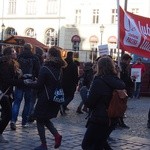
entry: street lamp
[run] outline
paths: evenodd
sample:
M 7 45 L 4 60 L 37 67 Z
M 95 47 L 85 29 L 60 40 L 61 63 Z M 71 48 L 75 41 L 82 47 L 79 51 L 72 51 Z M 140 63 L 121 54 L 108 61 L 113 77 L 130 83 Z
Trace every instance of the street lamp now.
M 4 22 L 1 26 L 2 31 L 1 34 L 1 41 L 5 40 L 4 39 L 4 33 L 5 27 Z
M 100 26 L 101 39 L 101 46 L 102 44 L 102 36 L 104 31 L 104 27 L 105 28 L 103 24 Z

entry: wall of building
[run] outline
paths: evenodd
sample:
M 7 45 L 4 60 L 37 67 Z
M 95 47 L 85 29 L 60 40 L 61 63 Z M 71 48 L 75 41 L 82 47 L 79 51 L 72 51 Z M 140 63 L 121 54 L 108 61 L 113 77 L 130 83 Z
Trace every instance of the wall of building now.
M 101 40 L 100 26 L 102 23 L 105 27 L 102 38 L 102 44 L 108 44 L 108 38 L 111 36 L 117 36 L 118 32 L 117 28 L 117 24 L 111 24 L 111 10 L 117 8 L 117 1 L 107 0 L 103 1 L 97 0 L 68 0 L 58 0 L 58 10 L 56 15 L 50 15 L 46 14 L 47 0 L 37 0 L 37 10 L 35 15 L 26 15 L 26 0 L 17 1 L 17 10 L 15 15 L 8 15 L 8 4 L 9 0 L 0 0 L 0 24 L 4 23 L 6 27 L 14 27 L 17 31 L 18 35 L 25 35 L 25 30 L 28 28 L 34 28 L 36 33 L 36 37 L 40 42 L 44 43 L 44 34 L 47 28 L 54 28 L 58 33 L 60 30 L 59 39 L 59 46 L 60 46 L 66 49 L 72 49 L 71 39 L 73 35 L 78 35 L 81 37 L 80 50 L 91 50 L 89 38 L 94 35 L 98 37 L 98 41 L 97 45 L 99 45 Z M 134 8 L 139 8 L 139 14 L 146 17 L 150 16 L 150 0 L 136 0 L 128 0 L 128 11 L 130 11 Z M 92 13 L 93 9 L 100 9 L 99 16 L 99 24 L 92 24 Z M 81 20 L 81 24 L 75 25 L 75 9 L 82 9 Z M 123 9 L 124 7 L 124 1 L 120 0 L 120 4 Z M 4 6 L 3 4 L 4 1 Z

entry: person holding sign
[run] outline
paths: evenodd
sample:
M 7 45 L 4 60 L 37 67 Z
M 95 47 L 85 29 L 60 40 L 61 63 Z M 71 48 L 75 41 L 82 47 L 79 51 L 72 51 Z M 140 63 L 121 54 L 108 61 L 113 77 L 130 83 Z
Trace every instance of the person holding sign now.
M 131 76 L 135 78 L 135 85 L 133 94 L 133 98 L 134 98 L 138 99 L 140 94 L 141 87 L 142 77 L 143 77 L 146 70 L 146 68 L 144 64 L 142 62 L 141 58 L 138 58 L 136 61 L 136 63 L 132 65 L 131 72 Z

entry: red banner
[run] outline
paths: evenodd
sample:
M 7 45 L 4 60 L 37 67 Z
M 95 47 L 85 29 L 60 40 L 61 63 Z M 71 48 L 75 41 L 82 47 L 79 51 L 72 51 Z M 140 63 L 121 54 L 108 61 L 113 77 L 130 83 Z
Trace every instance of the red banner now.
M 119 26 L 120 32 L 120 41 L 119 39 L 120 49 L 121 49 L 124 51 L 125 51 L 145 57 L 150 58 L 150 18 L 148 18 L 136 15 L 129 12 L 125 11 L 120 7 L 120 23 L 119 21 L 120 28 Z

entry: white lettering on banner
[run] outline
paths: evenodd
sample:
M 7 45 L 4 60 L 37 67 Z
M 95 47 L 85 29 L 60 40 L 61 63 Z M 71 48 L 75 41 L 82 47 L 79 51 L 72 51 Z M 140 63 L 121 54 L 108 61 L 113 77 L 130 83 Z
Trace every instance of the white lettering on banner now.
M 142 26 L 140 21 L 138 21 L 138 25 L 140 30 L 142 34 L 146 36 L 150 36 L 150 28 L 147 23 L 145 26 Z
M 150 42 L 148 40 L 144 39 L 144 40 L 140 46 L 141 49 L 145 50 L 150 51 Z
M 141 39 L 141 34 L 136 24 L 132 18 L 125 13 L 124 18 L 125 35 L 124 38 L 123 43 L 124 41 L 124 45 L 135 47 L 138 47 L 140 45 Z
M 133 39 L 134 38 L 127 37 L 126 41 L 129 43 L 134 44 L 132 45 L 136 45 L 137 44 L 137 40 Z

